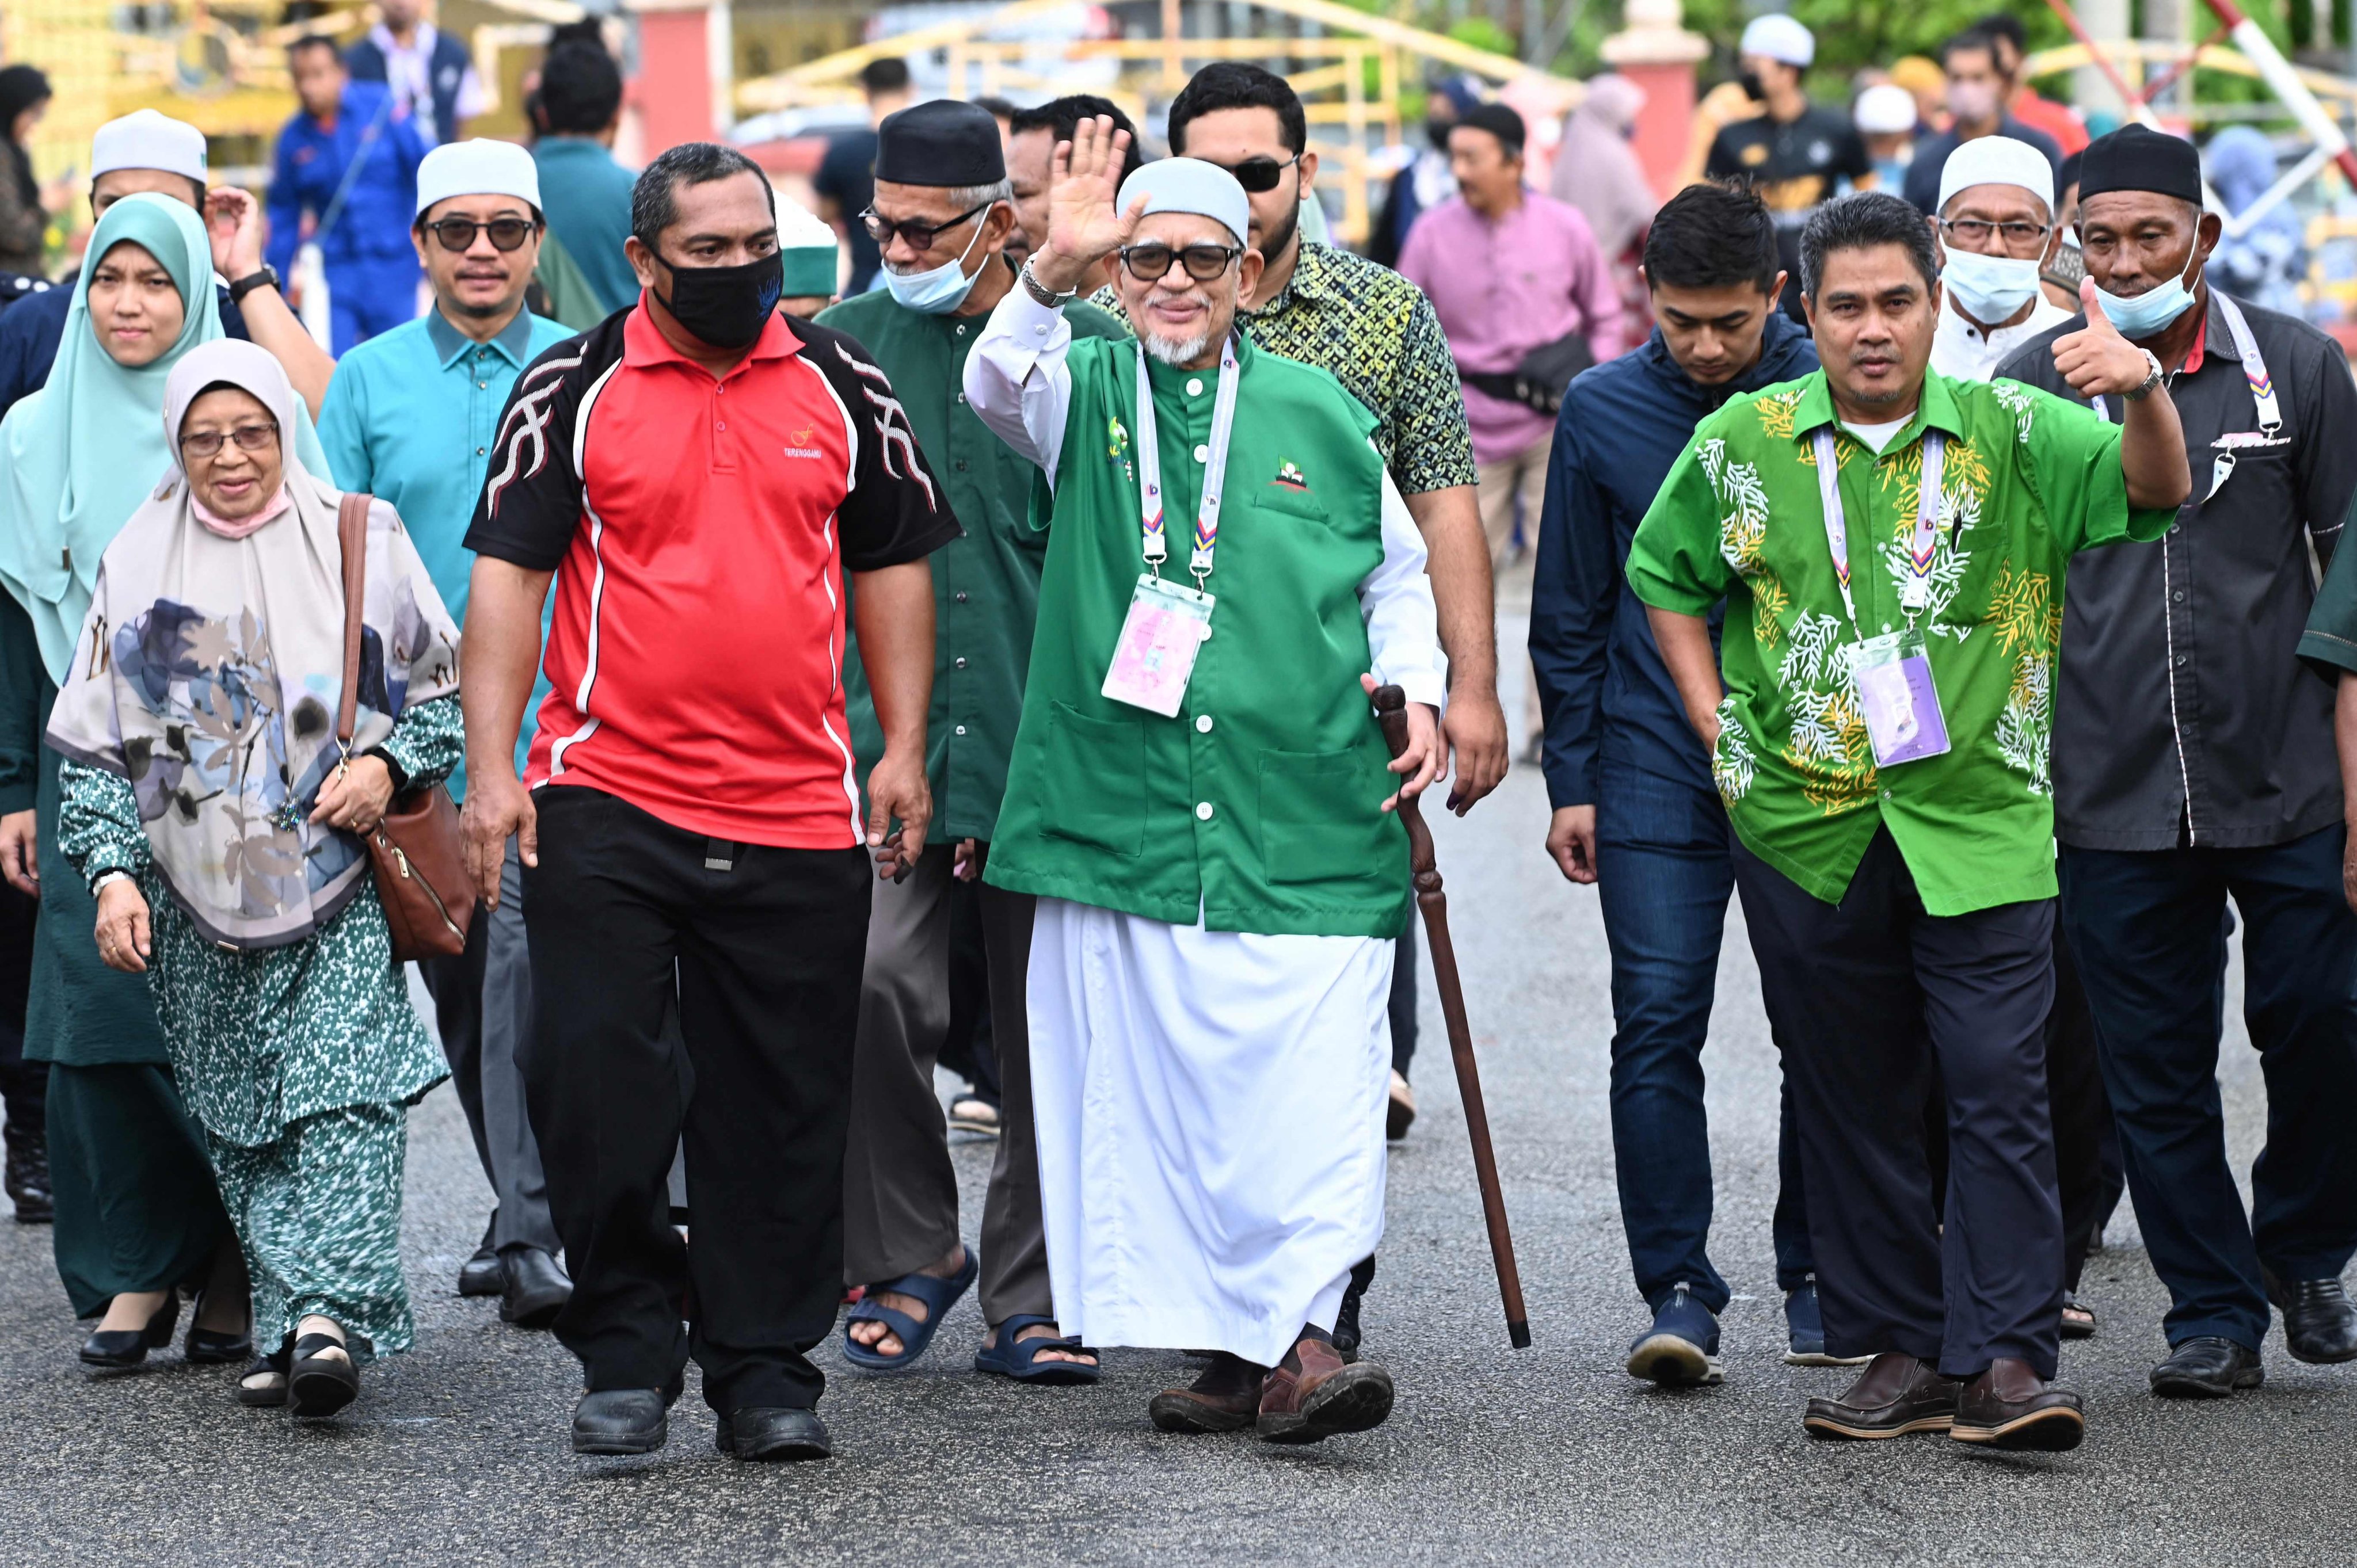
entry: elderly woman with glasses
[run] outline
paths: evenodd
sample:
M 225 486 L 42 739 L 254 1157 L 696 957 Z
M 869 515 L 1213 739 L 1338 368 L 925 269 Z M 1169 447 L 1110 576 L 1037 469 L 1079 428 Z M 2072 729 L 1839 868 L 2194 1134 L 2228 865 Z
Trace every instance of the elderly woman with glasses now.
M 252 345 L 222 339 L 187 354 L 167 382 L 163 420 L 178 461 L 104 553 L 89 613 L 51 718 L 48 743 L 65 757 L 61 847 L 97 897 L 96 946 L 108 966 L 147 977 L 178 1081 L 195 1117 L 252 1281 L 255 1344 L 273 1347 L 241 1380 L 241 1401 L 330 1415 L 356 1395 L 360 1363 L 410 1345 L 414 1326 L 397 1247 L 407 1106 L 445 1076 L 441 1058 L 411 1008 L 361 839 L 382 818 L 397 789 L 440 780 L 461 757 L 456 631 L 394 510 L 373 502 L 368 525 L 357 719 L 349 749 L 334 733 L 343 679 L 345 605 L 336 493 L 285 448 L 297 417 L 294 392 L 275 360 Z

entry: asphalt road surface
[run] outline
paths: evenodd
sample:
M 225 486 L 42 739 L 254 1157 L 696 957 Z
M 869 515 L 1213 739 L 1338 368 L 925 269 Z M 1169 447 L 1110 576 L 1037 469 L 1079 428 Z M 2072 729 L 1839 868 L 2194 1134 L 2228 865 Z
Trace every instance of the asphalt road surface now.
M 747 1466 L 716 1455 L 693 1373 L 664 1452 L 640 1460 L 579 1460 L 566 1443 L 576 1369 L 548 1336 L 502 1327 L 492 1304 L 455 1297 L 454 1272 L 479 1231 L 488 1198 L 452 1093 L 439 1089 L 412 1113 L 404 1250 L 421 1327 L 415 1350 L 374 1367 L 345 1419 L 308 1428 L 231 1402 L 232 1369 L 185 1368 L 171 1350 L 135 1375 L 86 1378 L 41 1227 L 0 1227 L 0 1563 L 2318 1563 L 2351 1561 L 2357 1371 L 2295 1364 L 2270 1337 L 2266 1389 L 2222 1405 L 2161 1404 L 2144 1391 L 2164 1303 L 2124 1208 L 2083 1292 L 2103 1321 L 2099 1338 L 2065 1348 L 2064 1375 L 2087 1396 L 2091 1440 L 2070 1455 L 1995 1456 L 1936 1437 L 1828 1447 L 1803 1436 L 1801 1403 L 1846 1374 L 1786 1367 L 1770 1245 L 1777 1077 L 1749 952 L 1733 920 L 1707 1064 L 1718 1208 L 1714 1252 L 1738 1294 L 1725 1320 L 1726 1386 L 1669 1394 L 1627 1378 L 1620 1358 L 1643 1316 L 1627 1275 L 1607 1117 L 1608 965 L 1593 894 L 1565 886 L 1539 855 L 1545 797 L 1534 769 L 1520 769 L 1496 799 L 1444 832 L 1441 848 L 1536 1345 L 1509 1352 L 1480 1227 L 1461 1117 L 1432 997 L 1415 1078 L 1425 1113 L 1393 1157 L 1381 1279 L 1367 1308 L 1368 1348 L 1399 1380 L 1398 1411 L 1379 1432 L 1305 1449 L 1153 1433 L 1145 1402 L 1189 1369 L 1175 1353 L 1115 1351 L 1095 1389 L 1022 1390 L 967 1369 L 983 1329 L 971 1297 L 954 1311 L 924 1365 L 894 1380 L 856 1374 L 824 1348 L 836 1457 L 820 1465 Z M 2255 1060 L 2235 1023 L 2222 1069 L 2236 1166 L 2253 1157 L 2265 1113 Z M 990 1144 L 960 1145 L 971 1239 Z

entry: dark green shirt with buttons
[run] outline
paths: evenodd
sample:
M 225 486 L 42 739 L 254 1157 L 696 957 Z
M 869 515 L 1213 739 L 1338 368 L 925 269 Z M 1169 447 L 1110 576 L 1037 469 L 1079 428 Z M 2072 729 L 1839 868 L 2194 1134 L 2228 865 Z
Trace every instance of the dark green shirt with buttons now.
M 1027 522 L 1036 468 L 992 434 L 965 403 L 963 386 L 965 358 L 986 327 L 988 316 L 929 315 L 908 309 L 880 289 L 832 306 L 815 319 L 858 340 L 888 375 L 935 477 L 947 487 L 948 510 L 965 526 L 964 534 L 931 556 L 936 599 L 935 667 L 927 731 L 928 773 L 933 805 L 931 842 L 993 838 L 1021 712 L 1047 541 Z M 881 757 L 885 744 L 853 634 L 845 660 L 846 706 L 862 781 Z M 1066 312 L 1076 338 L 1127 338 L 1126 329 L 1103 312 L 1077 302 Z

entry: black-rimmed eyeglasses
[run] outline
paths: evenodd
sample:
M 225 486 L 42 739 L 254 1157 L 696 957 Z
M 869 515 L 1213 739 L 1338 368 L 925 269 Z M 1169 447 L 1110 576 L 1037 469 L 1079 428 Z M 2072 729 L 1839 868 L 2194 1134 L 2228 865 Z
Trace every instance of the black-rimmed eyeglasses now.
M 1249 157 L 1232 166 L 1222 165 L 1247 193 L 1264 193 L 1275 189 L 1285 170 L 1299 164 L 1299 154 L 1281 162 L 1265 155 Z
M 992 199 L 972 207 L 951 220 L 936 224 L 909 220 L 893 220 L 882 217 L 871 207 L 860 214 L 860 221 L 880 248 L 889 247 L 896 233 L 913 250 L 920 252 L 930 251 L 940 234 L 961 225 L 996 204 L 998 199 Z
M 2034 244 L 2041 245 L 2051 231 L 2051 226 L 2023 221 L 1996 222 L 1972 218 L 1939 220 L 1943 236 L 1968 248 L 1975 248 L 1986 243 L 1993 232 L 2001 237 L 2007 250 L 2023 249 Z
M 1165 276 L 1176 257 L 1189 278 L 1199 282 L 1208 282 L 1222 276 L 1243 252 L 1243 248 L 1206 243 L 1190 245 L 1176 250 L 1166 244 L 1152 242 L 1126 246 L 1118 252 L 1123 265 L 1135 278 L 1150 283 Z
M 535 230 L 537 225 L 528 219 L 503 216 L 484 222 L 457 217 L 449 217 L 426 226 L 445 251 L 458 254 L 470 249 L 478 234 L 488 231 L 493 245 L 500 252 L 515 252 Z

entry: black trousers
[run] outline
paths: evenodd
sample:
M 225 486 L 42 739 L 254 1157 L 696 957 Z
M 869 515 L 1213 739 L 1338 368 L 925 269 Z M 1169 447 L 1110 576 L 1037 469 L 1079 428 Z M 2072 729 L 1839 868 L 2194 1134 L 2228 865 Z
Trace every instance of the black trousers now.
M 589 1391 L 667 1386 L 692 1348 L 682 1332 L 683 1299 L 694 1284 L 693 1348 L 713 1409 L 815 1406 L 824 1380 L 805 1354 L 833 1329 L 841 1294 L 843 1163 L 862 961 L 871 899 L 863 849 L 804 851 L 727 843 L 673 828 L 615 796 L 562 784 L 538 790 L 540 865 L 523 873 L 537 1020 L 525 1079 L 554 1214 L 576 1289 L 554 1330 L 584 1364 Z M 693 1248 L 671 1225 L 667 1174 L 683 1136 Z M 678 1044 L 666 1040 L 663 1022 L 676 989 Z M 675 1051 L 693 1067 L 693 1093 L 687 1093 Z
M 2213 1335 L 2258 1349 L 2270 1326 L 2262 1267 L 2288 1281 L 2338 1277 L 2357 1250 L 2357 1139 L 2347 1121 L 2357 1094 L 2357 921 L 2343 898 L 2341 866 L 2346 830 L 2337 824 L 2284 844 L 2237 849 L 2187 848 L 2137 853 L 2062 848 L 2062 916 L 2085 980 L 2140 1228 L 2156 1270 L 2173 1297 L 2163 1326 L 2170 1345 Z M 2217 1069 L 2224 993 L 2226 899 L 2243 915 L 2245 1022 L 2267 1086 L 2266 1143 L 2252 1169 L 2253 1205 L 2246 1216 L 2227 1157 Z
M 44 1137 L 47 1062 L 24 1060 L 25 1032 L 38 901 L 5 884 L 0 884 L 0 1110 L 8 1134 L 20 1139 Z
M 1844 1357 L 1897 1350 L 1936 1364 L 1947 1376 L 1975 1377 L 1998 1357 L 2023 1359 L 2045 1379 L 2056 1372 L 2062 1274 L 2061 1223 L 2046 1084 L 2044 1026 L 2053 997 L 2053 901 L 2021 902 L 1946 918 L 1929 915 L 1888 831 L 1877 832 L 1838 906 L 1816 898 L 1737 843 L 1737 881 L 1772 1026 L 1785 1042 L 1828 1351 Z M 1946 1091 L 1950 1155 L 1944 1204 L 1932 1192 L 1921 1114 L 1936 1072 Z

